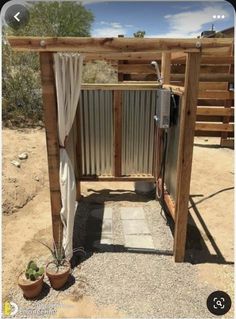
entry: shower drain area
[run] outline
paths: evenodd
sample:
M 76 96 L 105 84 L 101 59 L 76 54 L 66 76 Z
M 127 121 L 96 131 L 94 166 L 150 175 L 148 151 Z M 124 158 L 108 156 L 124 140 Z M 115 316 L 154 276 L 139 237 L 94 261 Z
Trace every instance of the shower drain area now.
M 148 203 L 141 206 L 140 204 L 127 206 L 123 204 L 110 205 L 96 205 L 92 204 L 87 206 L 86 213 L 84 211 L 84 216 L 77 216 L 75 226 L 75 237 L 79 227 L 78 235 L 81 239 L 80 242 L 87 251 L 102 252 L 106 252 L 139 251 L 148 252 L 163 251 L 171 253 L 173 248 L 173 237 L 169 226 L 165 218 L 161 213 L 161 210 L 157 202 L 152 203 Z

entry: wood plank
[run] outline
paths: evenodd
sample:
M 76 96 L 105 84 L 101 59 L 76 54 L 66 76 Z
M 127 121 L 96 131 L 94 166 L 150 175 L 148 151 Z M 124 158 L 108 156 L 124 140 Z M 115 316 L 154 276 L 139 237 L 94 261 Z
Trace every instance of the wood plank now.
M 154 81 L 152 83 L 138 82 L 134 82 L 130 81 L 130 83 L 128 82 L 124 82 L 111 84 L 109 83 L 100 83 L 96 84 L 90 83 L 83 83 L 82 86 L 82 90 L 92 90 L 90 89 L 97 90 L 120 90 L 118 91 L 125 90 L 157 90 L 155 89 L 162 87 Z
M 218 64 L 222 65 L 226 65 L 234 63 L 234 57 L 232 56 L 216 56 L 212 55 L 214 56 L 202 56 L 201 63 L 202 64 L 212 64 L 216 65 Z M 171 58 L 172 63 L 181 64 L 185 64 L 186 62 L 186 57 L 183 53 L 175 52 L 174 54 L 173 52 L 172 60 Z M 176 58 L 175 56 L 176 54 Z
M 178 94 L 176 95 L 180 95 L 184 94 L 185 90 L 186 89 L 182 86 L 173 85 L 169 84 L 165 84 L 164 83 L 163 88 L 170 89 L 174 92 L 172 93 Z
M 119 177 L 121 176 L 122 166 L 122 117 L 122 91 L 116 90 L 113 93 L 113 97 L 114 117 L 114 175 L 115 177 Z
M 201 99 L 211 99 L 220 100 L 218 99 L 225 100 L 230 100 L 234 99 L 234 92 L 230 91 L 216 90 L 199 90 L 198 98 Z
M 81 121 L 80 116 L 80 108 L 78 105 L 75 118 L 76 124 L 76 147 L 76 159 L 77 175 L 76 177 L 78 180 L 82 173 L 82 155 L 81 136 L 81 129 L 80 125 Z M 79 201 L 81 197 L 81 186 L 79 180 L 76 185 L 77 185 L 76 190 L 76 200 Z
M 161 76 L 163 79 L 163 84 L 169 84 L 170 82 L 171 64 L 171 53 L 169 52 L 163 52 L 162 54 L 161 71 Z
M 222 133 L 223 132 L 217 131 L 219 132 L 215 131 L 195 131 L 195 136 L 211 137 L 218 137 L 220 138 Z M 234 137 L 234 132 L 227 132 L 229 138 L 230 137 Z M 220 139 L 218 140 L 220 141 Z
M 118 177 L 114 176 L 101 176 L 93 175 L 89 176 L 81 176 L 80 181 L 84 181 L 89 182 L 89 181 L 93 182 L 98 181 L 98 182 L 107 181 L 115 181 L 113 182 L 122 181 L 128 181 L 126 182 L 135 181 L 140 181 L 155 182 L 155 177 L 151 175 L 123 175 Z
M 201 54 L 197 53 L 188 53 L 187 56 L 185 79 L 185 93 L 182 100 L 182 103 L 180 119 L 179 147 L 177 165 L 177 183 L 176 206 L 175 214 L 176 218 L 174 236 L 174 257 L 176 262 L 181 262 L 184 260 L 185 252 L 186 237 L 188 214 L 188 208 L 191 174 L 193 150 L 195 124 L 196 118 L 197 104 L 198 88 L 200 68 Z
M 199 85 L 199 90 L 228 90 L 228 82 L 200 82 Z
M 167 207 L 168 211 L 170 214 L 173 220 L 175 221 L 175 205 L 174 201 L 166 189 L 164 192 L 164 200 L 165 204 Z M 161 179 L 158 179 L 157 184 L 157 186 L 159 190 L 160 193 L 161 191 L 161 187 L 162 183 Z
M 230 108 L 232 104 L 232 102 L 228 100 L 226 100 L 224 104 L 225 108 Z M 232 64 L 228 66 L 228 72 L 229 74 L 234 73 L 234 67 Z M 226 139 L 227 139 L 227 135 L 229 135 L 225 132 L 222 132 L 221 140 L 221 144 L 222 146 L 222 141 Z M 225 124 L 230 122 L 230 117 L 227 116 L 223 118 L 223 123 Z M 234 49 L 232 45 L 231 52 L 232 57 L 234 54 Z M 230 84 L 228 83 L 227 83 L 228 85 Z
M 52 53 L 40 53 L 40 61 L 41 75 L 43 98 L 43 109 L 45 126 L 47 147 L 48 163 L 49 180 L 50 196 L 51 203 L 52 225 L 53 237 L 55 242 L 59 247 L 62 243 L 62 235 L 63 227 L 60 216 L 61 207 L 61 198 L 59 176 L 59 143 L 57 121 L 57 103 L 55 83 L 54 79 L 53 62 L 53 57 Z
M 13 49 L 20 51 L 58 51 L 78 51 L 82 53 L 121 52 L 150 51 L 154 51 L 159 52 L 172 50 L 175 51 L 179 51 L 191 49 L 197 50 L 196 47 L 197 43 L 201 42 L 201 50 L 202 54 L 206 50 L 207 54 L 212 54 L 220 48 L 221 53 L 233 43 L 233 39 L 219 38 L 190 39 L 144 38 L 102 38 L 80 37 L 8 37 L 7 39 Z
M 226 138 L 228 139 L 221 139 L 221 147 L 226 147 L 234 149 L 234 139 L 230 138 L 232 139 Z
M 152 74 L 156 74 L 155 70 L 149 63 L 147 64 L 119 64 L 118 71 L 119 73 L 124 74 L 133 74 L 131 75 L 138 74 L 147 74 L 145 75 Z M 203 65 L 202 67 L 201 65 L 200 73 L 206 74 L 215 73 L 226 73 L 228 69 L 227 65 L 224 66 L 220 65 Z M 178 65 L 172 64 L 171 67 L 171 73 L 174 74 L 183 74 L 185 71 L 185 65 Z
M 206 74 L 201 73 L 199 77 L 199 81 L 206 82 L 232 82 L 232 84 L 234 80 L 234 76 L 233 74 L 223 73 L 218 73 L 212 74 L 204 73 Z M 183 81 L 185 77 L 185 75 L 183 74 L 171 74 L 171 80 L 176 81 Z
M 234 109 L 230 108 L 216 107 L 199 107 L 198 105 L 197 111 L 197 115 L 203 115 L 220 116 L 233 116 L 234 114 Z
M 198 131 L 209 131 L 226 132 L 233 132 L 234 130 L 234 125 L 232 124 L 213 123 L 199 123 L 197 122 L 195 126 L 195 130 Z

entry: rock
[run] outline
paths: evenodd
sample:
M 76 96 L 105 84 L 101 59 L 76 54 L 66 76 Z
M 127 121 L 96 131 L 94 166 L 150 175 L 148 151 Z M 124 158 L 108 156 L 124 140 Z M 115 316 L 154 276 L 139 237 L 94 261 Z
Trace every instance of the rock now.
M 208 139 L 204 139 L 205 142 L 208 142 Z
M 39 181 L 39 177 L 37 175 L 35 178 L 36 181 Z
M 12 163 L 10 164 L 12 164 L 17 167 L 20 168 L 21 165 L 20 162 L 19 162 L 15 160 L 14 160 L 10 162 Z
M 22 160 L 29 158 L 28 157 L 28 153 L 24 152 L 19 155 L 18 156 L 19 159 Z
M 9 177 L 8 180 L 10 183 L 14 183 L 18 180 L 15 178 Z

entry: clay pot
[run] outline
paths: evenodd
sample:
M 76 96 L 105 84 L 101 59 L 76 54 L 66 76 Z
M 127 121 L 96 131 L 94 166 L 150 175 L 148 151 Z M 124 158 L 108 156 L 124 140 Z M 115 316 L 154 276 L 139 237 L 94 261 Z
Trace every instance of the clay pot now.
M 55 289 L 59 289 L 63 287 L 67 281 L 71 271 L 71 267 L 69 261 L 65 261 L 67 262 L 63 265 L 67 266 L 62 270 L 57 272 L 50 270 L 48 266 L 51 264 L 53 264 L 53 262 L 49 262 L 46 267 L 46 273 L 49 279 L 51 286 Z
M 24 274 L 24 272 L 20 274 L 18 278 L 18 284 L 19 286 L 22 290 L 25 297 L 30 299 L 34 298 L 38 296 L 42 290 L 43 284 L 44 275 L 40 276 L 37 280 L 33 281 L 27 280 L 29 279 L 24 279 L 22 275 Z

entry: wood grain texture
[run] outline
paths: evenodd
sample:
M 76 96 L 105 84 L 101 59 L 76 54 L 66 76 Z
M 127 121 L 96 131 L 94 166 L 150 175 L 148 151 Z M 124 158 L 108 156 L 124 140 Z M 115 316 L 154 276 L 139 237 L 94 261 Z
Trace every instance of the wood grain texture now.
M 181 51 L 188 50 L 201 51 L 196 48 L 196 44 L 200 42 L 201 44 L 201 50 L 202 54 L 205 50 L 209 54 L 213 54 L 219 48 L 221 53 L 233 43 L 233 39 L 214 38 L 194 39 L 177 39 L 155 38 L 106 38 L 76 37 L 60 37 L 56 38 L 44 37 L 8 37 L 7 39 L 13 49 L 21 51 L 51 51 L 55 52 L 64 51 L 78 51 L 82 53 L 121 52 L 154 51 L 158 52 L 167 51 Z
M 197 106 L 198 84 L 200 68 L 201 54 L 197 53 L 188 53 L 187 56 L 185 78 L 185 93 L 182 99 L 182 103 L 180 119 L 180 126 L 179 145 L 177 165 L 176 205 L 175 216 L 174 247 L 174 257 L 176 262 L 181 262 L 184 260 L 185 252 L 186 237 L 188 214 L 188 208 L 191 174 L 193 149 L 194 135 Z
M 57 245 L 61 245 L 62 241 L 62 232 L 63 228 L 60 216 L 61 207 L 61 197 L 59 177 L 59 141 L 58 137 L 57 116 L 57 104 L 55 83 L 54 79 L 53 62 L 53 57 L 52 53 L 40 53 L 41 78 L 42 82 L 43 102 L 43 109 L 45 126 L 46 136 L 47 151 L 48 161 L 49 181 L 50 193 L 51 204 L 52 224 L 53 236 L 54 240 Z

